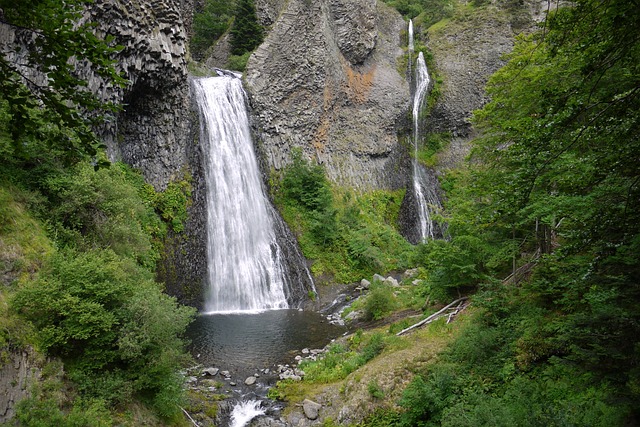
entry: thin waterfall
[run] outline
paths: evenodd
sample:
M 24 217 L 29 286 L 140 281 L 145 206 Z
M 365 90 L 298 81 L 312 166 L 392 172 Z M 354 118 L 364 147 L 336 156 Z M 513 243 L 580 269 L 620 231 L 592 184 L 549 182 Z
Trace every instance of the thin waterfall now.
M 282 259 L 282 252 L 277 241 L 269 204 L 262 184 L 261 177 L 252 142 L 246 105 L 246 95 L 242 87 L 241 79 L 233 74 L 196 80 L 193 84 L 200 114 L 200 140 L 203 145 L 207 191 L 207 241 L 209 290 L 205 302 L 205 311 L 212 312 L 256 311 L 289 308 L 285 290 L 287 284 Z
M 408 49 L 411 55 L 414 51 L 414 32 L 412 19 L 409 20 L 408 33 Z
M 421 243 L 429 239 L 434 239 L 439 231 L 432 219 L 432 209 L 440 207 L 440 201 L 437 192 L 438 182 L 432 171 L 429 171 L 419 163 L 418 155 L 421 138 L 420 129 L 420 114 L 429 89 L 430 79 L 423 53 L 419 52 L 416 62 L 415 71 L 412 114 L 413 122 L 413 140 L 414 144 L 413 173 L 413 185 L 418 212 L 418 230 Z M 411 57 L 414 51 L 413 24 L 410 19 L 409 24 L 409 41 L 408 45 L 411 65 Z
M 409 50 L 408 66 L 409 70 L 408 71 L 410 81 L 412 78 L 412 65 L 414 49 L 414 35 L 413 24 L 412 19 L 409 20 L 408 33 L 408 52 Z

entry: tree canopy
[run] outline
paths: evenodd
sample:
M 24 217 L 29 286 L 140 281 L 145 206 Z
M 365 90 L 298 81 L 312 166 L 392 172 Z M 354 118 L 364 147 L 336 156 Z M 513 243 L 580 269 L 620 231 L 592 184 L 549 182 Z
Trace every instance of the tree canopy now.
M 244 53 L 253 51 L 262 42 L 264 35 L 263 29 L 257 20 L 256 9 L 253 0 L 238 0 L 234 16 L 234 22 L 231 31 L 231 53 L 234 55 L 243 55 Z
M 116 105 L 99 99 L 87 88 L 87 82 L 81 75 L 82 68 L 101 76 L 108 84 L 121 85 L 126 81 L 116 70 L 113 56 L 119 49 L 110 37 L 103 39 L 96 36 L 92 30 L 95 24 L 82 18 L 87 1 L 83 0 L 30 0 L 24 1 L 0 0 L 0 25 L 4 27 L 5 34 L 12 34 L 14 38 L 3 45 L 0 57 L 0 98 L 6 119 L 5 133 L 0 137 L 0 154 L 6 160 L 30 161 L 41 156 L 44 150 L 53 150 L 60 159 L 69 162 L 77 161 L 86 155 L 95 156 L 102 144 L 93 132 L 95 125 L 104 122 L 106 115 L 117 110 Z
M 485 136 L 478 144 L 476 153 L 482 164 L 475 176 L 477 184 L 487 199 L 487 220 L 515 232 L 522 252 L 542 254 L 541 261 L 530 282 L 541 306 L 559 309 L 566 315 L 557 323 L 558 331 L 553 339 L 567 358 L 626 385 L 628 391 L 637 390 L 640 374 L 635 368 L 640 360 L 640 308 L 640 99 L 640 9 L 637 1 L 609 0 L 579 0 L 574 7 L 560 9 L 549 17 L 543 30 L 519 41 L 506 66 L 493 76 L 487 88 L 492 101 L 475 117 Z

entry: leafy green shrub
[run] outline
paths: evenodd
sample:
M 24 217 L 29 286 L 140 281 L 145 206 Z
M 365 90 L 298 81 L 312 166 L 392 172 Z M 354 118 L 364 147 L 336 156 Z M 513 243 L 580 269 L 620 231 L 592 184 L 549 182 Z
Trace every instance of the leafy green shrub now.
M 382 352 L 386 345 L 384 335 L 380 333 L 375 333 L 366 340 L 366 344 L 362 345 L 365 340 L 362 331 L 358 331 L 351 340 L 350 349 L 341 344 L 332 345 L 329 350 L 323 357 L 316 361 L 305 361 L 301 366 L 305 373 L 305 380 L 314 383 L 328 383 L 343 379 L 374 358 Z
M 401 426 L 427 425 L 427 421 L 431 421 L 432 424 L 437 425 L 442 411 L 455 399 L 459 390 L 459 377 L 452 367 L 445 365 L 435 365 L 426 378 L 420 375 L 414 378 L 404 392 L 400 404 L 405 410 L 401 415 Z
M 114 425 L 114 420 L 105 402 L 99 399 L 82 398 L 78 396 L 74 390 L 67 387 L 63 379 L 64 373 L 62 364 L 58 361 L 44 362 L 41 371 L 41 376 L 38 381 L 34 382 L 30 390 L 30 395 L 17 403 L 15 418 L 21 425 L 39 427 L 49 427 L 53 426 L 70 427 L 84 426 L 99 427 L 106 427 Z
M 227 67 L 228 69 L 240 72 L 244 72 L 249 58 L 252 52 L 247 52 L 241 55 L 230 55 L 227 62 Z
M 153 188 L 149 184 L 145 184 L 145 193 L 152 202 L 156 210 L 160 215 L 171 227 L 176 232 L 182 232 L 184 229 L 184 225 L 187 219 L 187 210 L 191 203 L 191 176 L 187 173 L 184 179 L 177 181 L 173 181 L 169 182 L 166 189 L 160 192 L 155 192 Z
M 181 393 L 176 373 L 185 359 L 181 336 L 194 313 L 194 309 L 178 306 L 174 299 L 163 294 L 150 273 L 131 260 L 120 257 L 110 250 L 95 250 L 82 253 L 67 249 L 57 254 L 41 272 L 37 280 L 22 286 L 12 299 L 12 307 L 35 326 L 38 345 L 47 355 L 63 358 L 69 373 L 85 396 L 99 398 L 109 403 L 121 403 L 134 396 L 151 401 L 160 411 L 177 411 L 177 400 Z
M 305 257 L 315 260 L 311 270 L 317 275 L 330 274 L 343 283 L 352 282 L 379 272 L 408 267 L 413 256 L 413 248 L 395 229 L 401 202 L 404 195 L 403 191 L 394 192 L 376 191 L 355 196 L 347 189 L 332 189 L 321 166 L 311 164 L 303 159 L 300 150 L 294 150 L 292 163 L 284 169 L 282 179 L 273 179 L 271 187 L 277 204 L 284 218 L 298 237 Z
M 387 314 L 394 310 L 396 306 L 395 297 L 391 288 L 388 286 L 381 284 L 372 284 L 370 292 L 366 299 L 364 309 L 365 318 L 369 320 L 380 320 Z
M 371 335 L 367 343 L 360 352 L 363 360 L 363 364 L 368 362 L 380 354 L 384 350 L 385 346 L 384 335 L 378 332 Z
M 375 379 L 373 379 L 368 383 L 367 388 L 367 390 L 369 394 L 369 396 L 373 399 L 382 399 L 386 396 L 384 392 Z
M 119 255 L 134 258 L 143 265 L 152 267 L 158 257 L 158 250 L 151 237 L 160 231 L 161 225 L 156 214 L 151 200 L 142 198 L 143 188 L 135 186 L 136 180 L 142 186 L 142 177 L 136 178 L 134 172 L 125 164 L 115 164 L 108 168 L 102 168 L 97 171 L 87 163 L 81 163 L 72 168 L 51 174 L 46 178 L 45 188 L 51 208 L 47 214 L 52 234 L 59 245 L 81 248 L 110 248 Z
M 284 202 L 295 208 L 302 210 L 305 214 L 311 237 L 315 243 L 324 246 L 329 245 L 337 236 L 336 211 L 333 207 L 333 196 L 323 168 L 319 165 L 313 165 L 303 159 L 301 150 L 293 150 L 292 155 L 292 162 L 285 168 L 281 186 Z

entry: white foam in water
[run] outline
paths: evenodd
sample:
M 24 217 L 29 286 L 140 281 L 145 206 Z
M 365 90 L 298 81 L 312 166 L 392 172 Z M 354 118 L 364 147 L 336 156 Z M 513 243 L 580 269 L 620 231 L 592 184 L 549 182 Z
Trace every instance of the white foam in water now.
M 237 404 L 233 409 L 231 415 L 231 423 L 230 427 L 244 427 L 254 418 L 261 415 L 265 415 L 265 410 L 261 408 L 261 401 L 251 400 L 249 401 L 244 401 Z

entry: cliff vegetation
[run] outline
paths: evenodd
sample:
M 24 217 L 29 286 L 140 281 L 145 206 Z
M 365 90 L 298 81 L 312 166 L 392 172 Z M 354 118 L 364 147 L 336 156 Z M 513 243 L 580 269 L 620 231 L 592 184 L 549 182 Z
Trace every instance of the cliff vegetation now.
M 2 422 L 24 426 L 135 425 L 181 419 L 182 382 L 177 372 L 188 359 L 181 336 L 195 312 L 163 293 L 161 284 L 154 282 L 154 272 L 168 228 L 178 231 L 184 218 L 190 187 L 188 182 L 170 184 L 165 192 L 156 192 L 138 173 L 122 163 L 111 163 L 105 158 L 104 147 L 93 130 L 117 109 L 114 105 L 104 104 L 86 88 L 87 82 L 78 75 L 75 61 L 83 61 L 116 86 L 125 81 L 115 70 L 113 56 L 120 48 L 94 35 L 91 24 L 77 25 L 83 10 L 83 1 L 22 3 L 1 2 L 3 32 L 27 37 L 24 46 L 17 42 L 0 59 L 2 93 L 0 97 L 0 296 L 2 303 L 2 368 L 10 368 L 18 354 L 28 359 L 22 364 L 31 382 L 4 385 L 8 390 L 20 386 L 16 399 L 3 408 Z
M 487 88 L 488 102 L 472 116 L 476 135 L 468 159 L 440 176 L 446 193 L 444 219 L 448 225 L 448 239 L 428 242 L 418 248 L 419 284 L 405 283 L 388 296 L 368 295 L 397 310 L 385 315 L 388 324 L 337 343 L 323 360 L 304 367 L 311 375 L 300 384 L 282 383 L 277 396 L 295 403 L 303 397 L 323 403 L 324 425 L 393 426 L 615 426 L 636 425 L 640 414 L 639 400 L 640 314 L 639 200 L 640 106 L 638 7 L 631 2 L 579 0 L 570 6 L 550 10 L 537 31 L 518 36 L 513 51 L 505 59 L 507 64 L 490 78 Z M 470 295 L 471 304 L 451 326 L 441 319 L 409 339 L 395 337 L 399 317 L 424 309 L 415 301 L 418 294 L 429 301 L 449 302 L 461 295 Z M 499 3 L 475 1 L 434 26 L 440 30 L 474 21 L 479 14 L 489 14 Z M 421 2 L 416 2 L 412 15 L 418 15 Z M 355 304 L 355 309 L 366 307 L 368 302 Z M 298 420 L 293 409 L 288 419 Z

